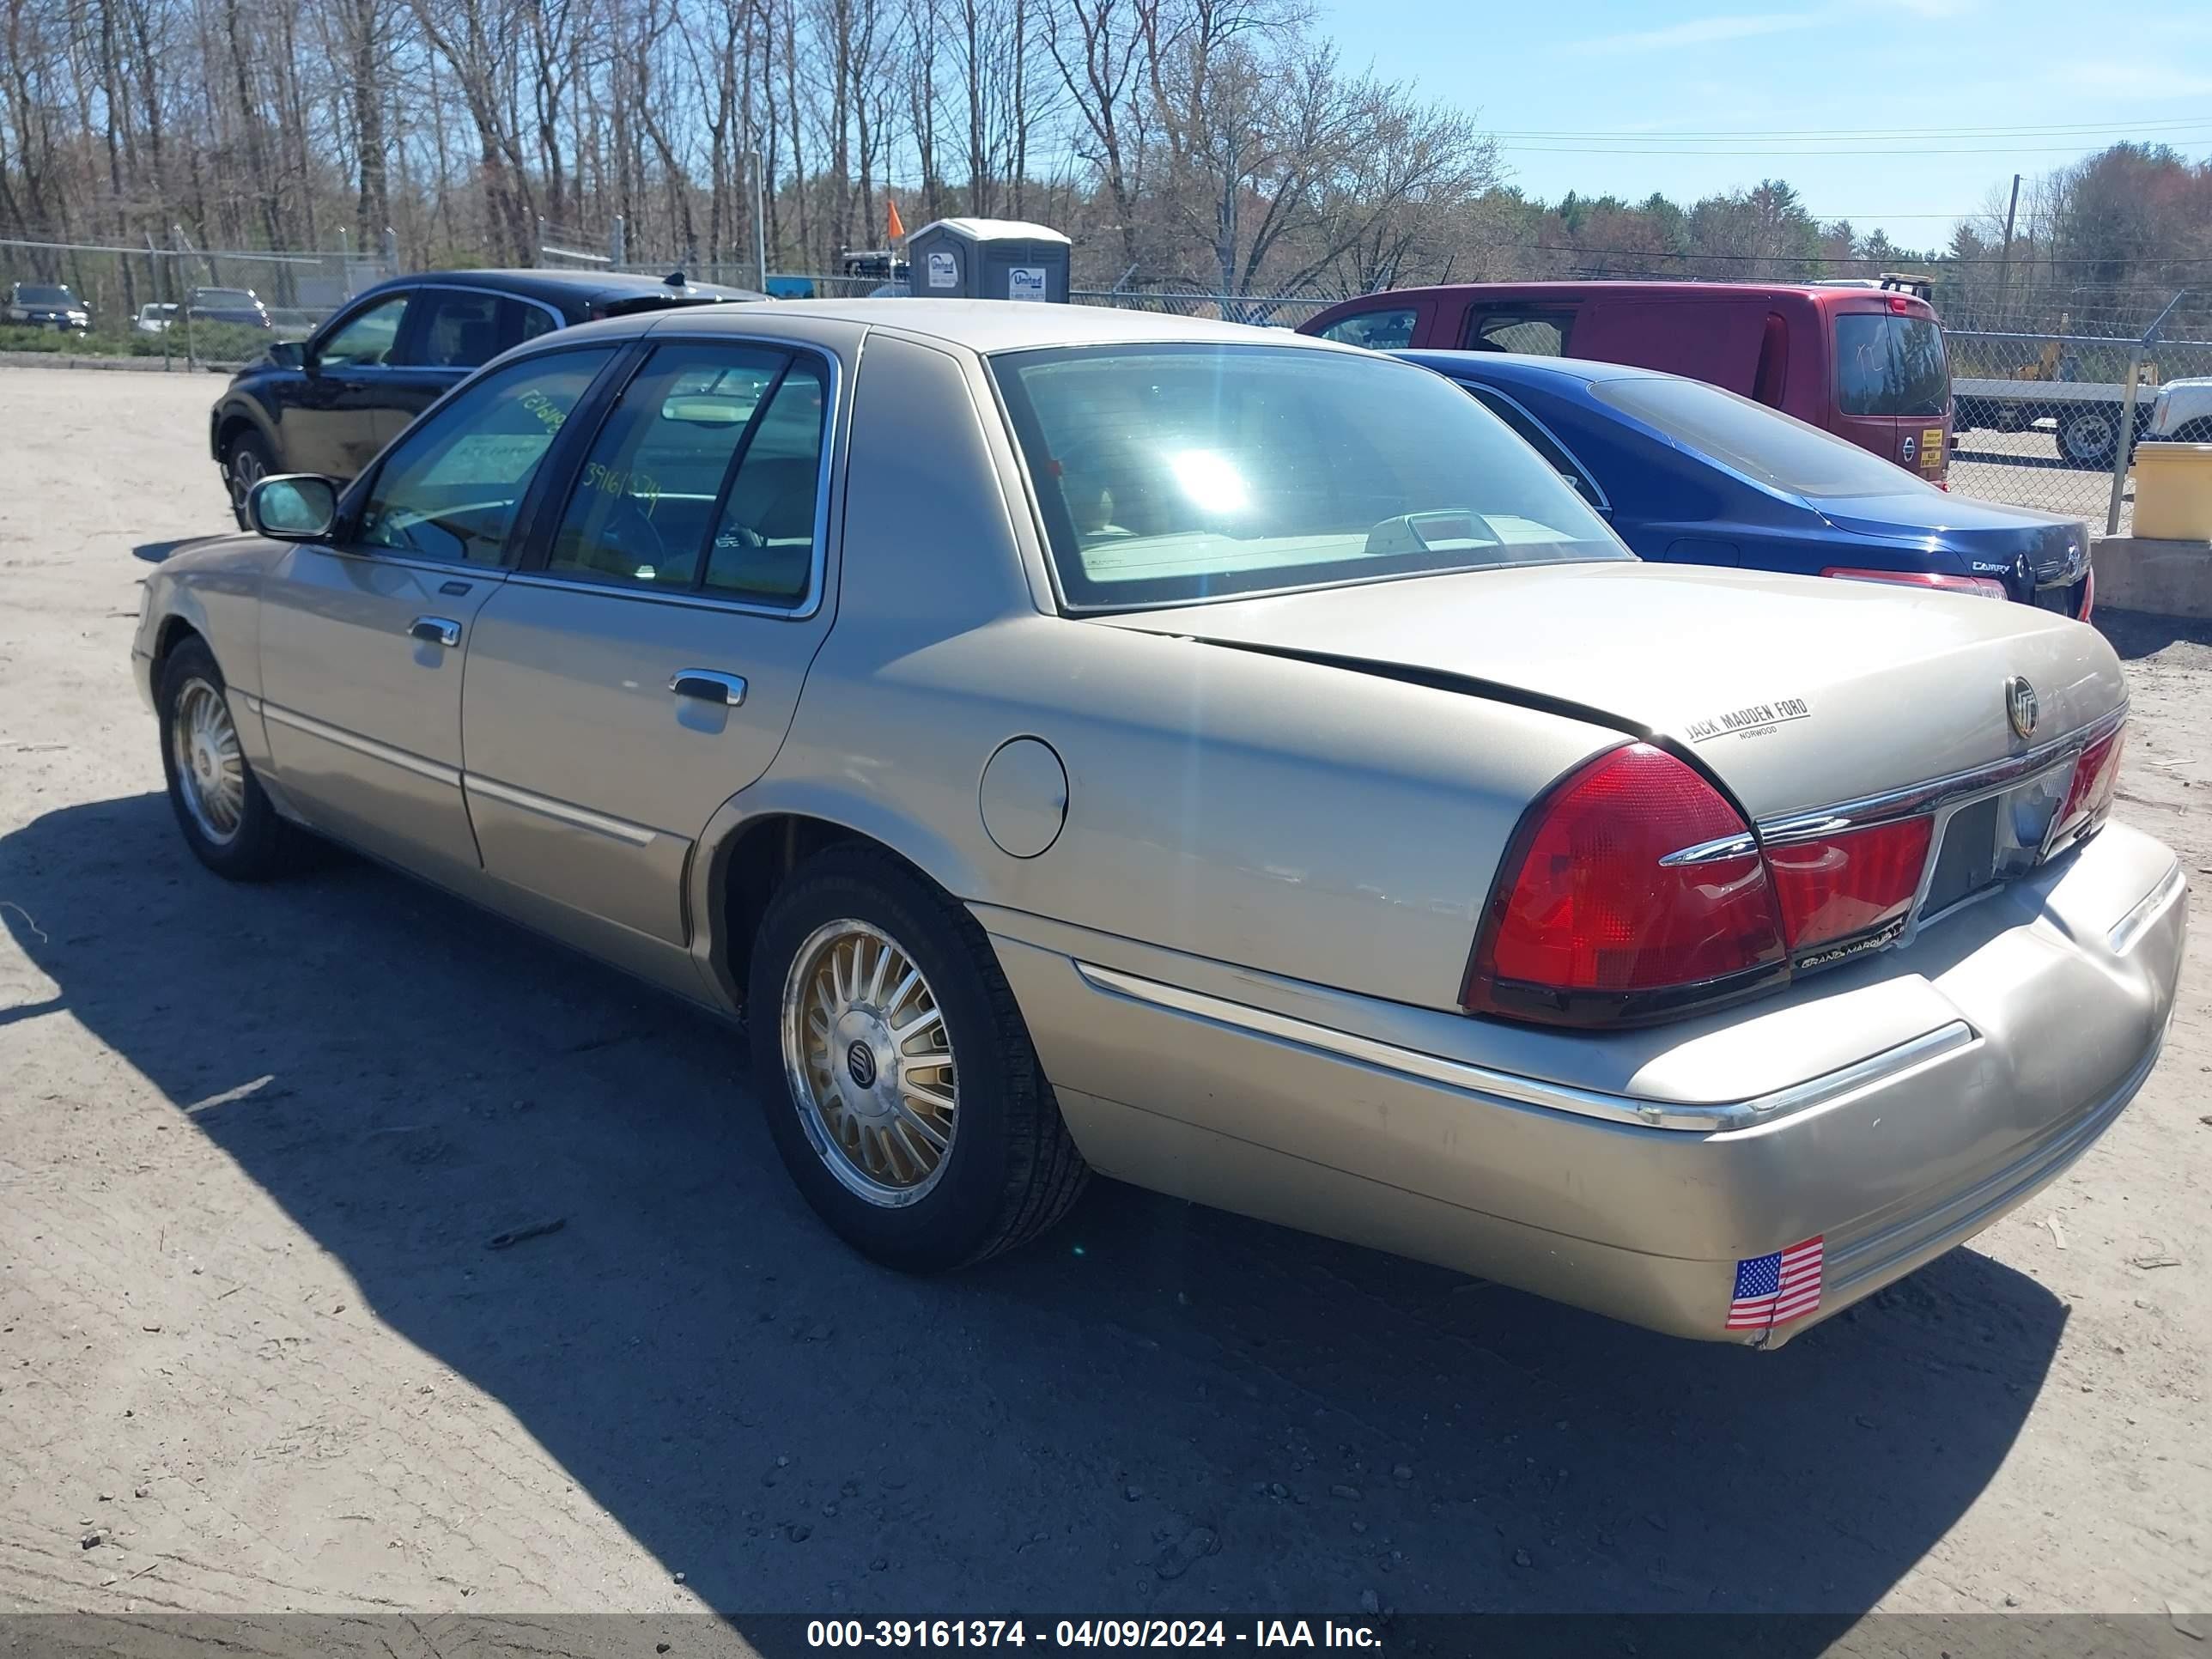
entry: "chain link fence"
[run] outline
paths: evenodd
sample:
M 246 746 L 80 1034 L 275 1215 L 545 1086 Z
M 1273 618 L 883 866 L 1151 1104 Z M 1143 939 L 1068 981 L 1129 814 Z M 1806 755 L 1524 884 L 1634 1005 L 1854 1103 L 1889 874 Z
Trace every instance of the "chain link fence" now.
M 1941 305 L 1952 375 L 1954 436 L 1949 483 L 1961 494 L 2087 518 L 2095 529 L 2125 533 L 2131 520 L 2133 490 L 2128 467 L 2136 444 L 2175 435 L 2150 429 L 2160 389 L 2173 381 L 2212 375 L 2212 313 L 2185 293 L 2130 296 L 2078 292 L 2029 304 Z
M 144 247 L 0 240 L 0 351 L 159 360 L 176 368 L 234 368 L 259 356 L 273 341 L 301 339 L 355 295 L 398 271 L 388 248 L 364 256 L 343 248 L 323 253 L 261 252 L 152 246 Z
M 2212 295 L 2027 288 L 1990 295 L 1936 298 L 1948 345 L 1955 422 L 1949 486 L 1962 495 L 2079 516 L 2106 532 L 2127 531 L 2133 505 L 2128 464 L 2136 443 L 2182 435 L 2151 427 L 2160 390 L 2177 380 L 2212 377 Z M 273 341 L 301 338 L 356 294 L 400 270 L 394 247 L 301 253 L 193 249 L 178 233 L 172 246 L 125 246 L 0 240 L 0 350 L 160 359 L 176 367 L 231 368 L 259 356 Z M 1322 295 L 1224 295 L 1171 279 L 1138 288 L 1073 291 L 1073 302 L 1291 329 L 1334 301 Z M 605 240 L 541 226 L 543 264 L 663 275 L 680 266 L 692 280 L 757 291 L 760 268 L 747 258 L 642 260 L 626 258 L 619 234 Z M 902 271 L 883 253 L 854 255 L 843 273 L 771 273 L 767 291 L 778 299 L 865 297 L 905 291 Z

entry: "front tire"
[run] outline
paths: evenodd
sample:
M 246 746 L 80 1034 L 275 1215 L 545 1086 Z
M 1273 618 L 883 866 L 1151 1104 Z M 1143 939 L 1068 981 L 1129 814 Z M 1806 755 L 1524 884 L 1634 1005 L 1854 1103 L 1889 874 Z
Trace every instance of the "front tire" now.
M 1007 984 L 983 933 L 962 906 L 884 852 L 848 844 L 828 848 L 804 864 L 775 895 L 756 936 L 749 975 L 748 1016 L 757 1088 L 772 1139 L 802 1194 L 829 1226 L 863 1255 L 903 1271 L 932 1272 L 967 1265 L 1021 1245 L 1050 1228 L 1080 1194 L 1089 1171 L 1068 1133 Z
M 296 857 L 301 833 L 278 816 L 246 758 L 221 672 L 205 643 L 192 638 L 178 644 L 161 664 L 157 699 L 162 758 L 169 799 L 185 839 L 200 861 L 226 878 L 244 881 L 264 879 L 289 867 Z
M 246 500 L 253 484 L 276 470 L 267 443 L 258 432 L 247 428 L 232 438 L 223 447 L 222 475 L 235 520 L 240 531 L 252 528 L 246 514 Z
M 2111 467 L 2118 441 L 2120 422 L 2118 410 L 2092 407 L 2068 413 L 2060 418 L 2056 441 L 2062 459 L 2073 467 L 2098 471 Z

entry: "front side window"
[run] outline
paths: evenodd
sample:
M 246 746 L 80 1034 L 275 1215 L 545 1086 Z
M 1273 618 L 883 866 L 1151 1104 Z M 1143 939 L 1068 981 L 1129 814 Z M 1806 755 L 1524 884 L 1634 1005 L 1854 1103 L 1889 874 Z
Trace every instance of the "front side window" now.
M 1574 316 L 1572 309 L 1552 307 L 1514 307 L 1474 313 L 1469 319 L 1463 343 L 1465 349 L 1548 356 L 1565 356 Z
M 1370 311 L 1343 318 L 1321 331 L 1321 337 L 1334 341 L 1379 350 L 1403 349 L 1411 346 L 1417 321 L 1417 313 L 1413 307 L 1397 307 Z
M 1597 380 L 1591 388 L 1596 398 L 1641 422 L 1693 453 L 1708 456 L 1774 489 L 1804 497 L 1889 495 L 1916 489 L 1929 489 L 1887 460 L 1812 425 L 1704 382 L 1653 374 Z
M 823 375 L 813 359 L 770 348 L 676 343 L 659 347 L 634 379 L 599 434 L 572 489 L 548 563 L 552 572 L 669 592 L 698 592 L 774 604 L 793 603 L 806 593 L 812 562 L 823 409 Z
M 388 363 L 409 300 L 404 293 L 386 299 L 342 324 L 317 350 L 317 362 L 326 367 L 378 367 Z
M 356 534 L 359 544 L 428 559 L 496 567 L 507 562 L 518 510 L 543 459 L 571 411 L 614 354 L 612 347 L 555 352 L 506 366 L 469 386 L 408 432 L 386 457 L 370 485 Z
M 990 360 L 1042 510 L 1055 568 L 1069 604 L 1080 609 L 1126 607 L 1501 565 L 1632 557 L 1546 462 L 1452 382 L 1408 364 L 1288 347 L 1159 346 L 1055 349 L 1003 354 Z
M 1844 415 L 1938 419 L 1948 410 L 1951 387 L 1945 347 L 1940 326 L 1929 319 L 1895 313 L 1845 313 L 1835 319 L 1838 407 Z

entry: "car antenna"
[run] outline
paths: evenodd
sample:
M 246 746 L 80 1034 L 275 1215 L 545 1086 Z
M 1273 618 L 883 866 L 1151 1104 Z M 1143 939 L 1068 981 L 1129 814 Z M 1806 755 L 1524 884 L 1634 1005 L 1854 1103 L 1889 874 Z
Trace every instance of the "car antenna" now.
M 688 285 L 685 274 L 682 269 L 678 268 L 669 274 L 664 280 L 665 285 L 673 289 L 682 289 Z

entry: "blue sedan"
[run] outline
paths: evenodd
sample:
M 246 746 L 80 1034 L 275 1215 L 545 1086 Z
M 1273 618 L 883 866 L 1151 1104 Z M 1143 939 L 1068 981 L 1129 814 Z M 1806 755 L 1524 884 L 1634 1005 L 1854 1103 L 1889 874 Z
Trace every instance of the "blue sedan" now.
M 1636 554 L 1647 560 L 1729 566 L 1895 583 L 2012 599 L 2086 619 L 2093 599 L 2086 522 L 1955 496 L 1856 447 L 1768 407 L 1704 382 L 1643 369 L 1558 357 L 1474 351 L 1412 351 L 1397 354 L 1457 381 L 1528 441 L 1599 510 Z

